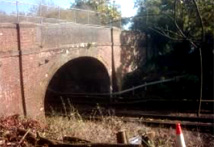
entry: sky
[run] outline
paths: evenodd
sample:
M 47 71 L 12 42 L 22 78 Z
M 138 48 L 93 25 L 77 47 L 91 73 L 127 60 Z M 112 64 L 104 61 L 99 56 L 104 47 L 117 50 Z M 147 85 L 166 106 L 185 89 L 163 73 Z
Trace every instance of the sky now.
M 136 13 L 136 9 L 134 9 L 134 0 L 115 0 L 116 7 L 117 6 L 119 6 L 119 10 L 121 11 L 122 17 L 130 17 L 135 15 Z M 0 0 L 0 11 L 3 10 L 3 11 L 7 10 L 8 12 L 11 11 L 15 12 L 16 10 L 15 4 L 8 3 L 7 1 L 11 1 L 14 2 L 17 0 Z M 71 4 L 74 0 L 45 0 L 56 5 L 60 7 L 67 8 L 69 8 Z M 19 1 L 27 3 L 38 4 L 38 1 L 40 0 L 19 0 Z M 29 7 L 28 5 L 23 5 L 22 7 L 21 5 L 19 9 L 23 9 Z M 112 1 L 114 0 L 110 0 Z
M 136 9 L 134 9 L 134 0 L 115 0 L 115 4 L 118 5 L 120 10 L 121 10 L 122 16 L 123 17 L 128 17 L 132 16 L 136 14 Z M 69 8 L 71 3 L 72 2 L 75 0 L 51 0 L 57 5 L 65 8 Z M 112 1 L 114 0 L 110 0 Z
M 122 16 L 123 17 L 128 17 L 132 16 L 136 14 L 136 9 L 134 9 L 134 0 L 115 0 L 115 4 L 118 5 L 120 10 L 121 10 Z M 75 0 L 53 0 L 55 4 L 56 4 L 63 7 L 70 7 L 70 3 Z M 114 0 L 110 0 L 112 1 Z

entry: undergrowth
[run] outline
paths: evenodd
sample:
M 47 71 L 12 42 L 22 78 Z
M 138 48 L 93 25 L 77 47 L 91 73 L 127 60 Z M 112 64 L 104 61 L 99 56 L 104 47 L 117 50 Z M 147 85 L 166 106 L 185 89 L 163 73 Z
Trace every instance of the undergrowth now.
M 160 127 L 156 128 L 149 127 L 139 122 L 124 122 L 121 117 L 117 117 L 112 114 L 107 115 L 103 116 L 103 112 L 102 108 L 98 105 L 95 109 L 92 110 L 93 113 L 91 113 L 89 119 L 84 119 L 74 107 L 71 104 L 69 109 L 64 108 L 64 112 L 67 115 L 61 116 L 56 114 L 53 109 L 52 114 L 47 117 L 48 128 L 49 131 L 44 134 L 44 136 L 50 138 L 60 140 L 65 136 L 69 136 L 76 137 L 96 143 L 116 143 L 116 134 L 118 131 L 125 130 L 129 138 L 136 136 L 142 136 L 148 147 L 168 147 L 175 146 L 175 128 L 164 128 Z M 213 139 L 214 139 L 212 135 L 208 134 L 204 134 L 197 131 L 189 131 L 184 129 L 183 132 L 187 146 L 194 147 L 210 146 L 214 145 Z M 101 120 L 98 121 L 94 116 L 95 113 L 101 116 Z

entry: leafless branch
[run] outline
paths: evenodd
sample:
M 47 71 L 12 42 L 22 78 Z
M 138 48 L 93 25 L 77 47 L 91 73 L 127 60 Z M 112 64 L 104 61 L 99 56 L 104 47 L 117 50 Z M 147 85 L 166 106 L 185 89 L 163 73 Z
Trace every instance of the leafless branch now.
M 30 130 L 29 128 L 27 132 L 26 130 L 26 132 L 22 138 L 19 142 L 19 144 L 23 144 L 21 143 L 23 142 L 25 138 L 28 134 L 30 131 Z
M 154 28 L 163 32 L 166 32 L 164 33 L 170 36 L 170 34 L 178 37 L 178 38 L 182 38 L 177 40 L 183 40 L 183 36 L 182 35 L 177 33 L 178 32 L 171 31 L 171 30 L 158 27 L 156 27 Z
M 200 79 L 201 77 L 201 81 L 200 92 L 199 105 L 198 112 L 198 116 L 200 116 L 201 106 L 202 99 L 203 85 L 203 65 L 202 50 L 200 46 L 199 50 L 200 58 L 201 75 Z M 196 8 L 197 14 L 198 15 L 201 26 L 202 32 L 201 37 L 202 45 L 204 42 L 205 37 L 204 31 L 204 27 L 201 15 L 197 4 L 195 0 L 193 0 L 193 2 Z
M 154 28 L 150 27 L 148 28 L 155 32 L 169 39 L 176 41 L 181 41 L 184 39 L 181 39 L 175 38 L 171 36 L 166 34 L 166 33 Z
M 202 37 L 201 35 L 202 44 L 204 42 L 205 38 L 204 26 L 203 22 L 202 17 L 199 10 L 198 5 L 196 2 L 196 0 L 193 0 L 193 2 L 196 8 L 197 14 L 199 18 L 200 24 L 201 24 L 202 34 L 201 33 Z
M 174 18 L 168 15 L 166 16 L 169 18 L 173 21 L 175 25 L 177 30 L 178 30 L 178 33 L 171 31 L 167 29 L 165 29 L 158 27 L 154 28 L 150 27 L 148 28 L 163 36 L 168 38 L 169 39 L 176 41 L 186 40 L 195 48 L 199 49 L 200 63 L 200 74 L 201 78 L 200 95 L 199 103 L 198 116 L 200 115 L 200 112 L 202 99 L 203 79 L 203 68 L 202 51 L 201 46 L 196 45 L 192 38 L 187 37 L 183 31 L 181 29 L 177 22 L 176 16 L 176 12 L 177 0 L 175 0 L 174 3 Z M 205 35 L 203 22 L 202 17 L 199 10 L 198 6 L 196 2 L 196 0 L 193 0 L 193 2 L 195 6 L 200 23 L 202 31 L 201 34 L 201 43 L 203 43 L 205 39 Z M 180 37 L 183 39 L 179 39 L 172 36 L 173 35 L 175 35 Z

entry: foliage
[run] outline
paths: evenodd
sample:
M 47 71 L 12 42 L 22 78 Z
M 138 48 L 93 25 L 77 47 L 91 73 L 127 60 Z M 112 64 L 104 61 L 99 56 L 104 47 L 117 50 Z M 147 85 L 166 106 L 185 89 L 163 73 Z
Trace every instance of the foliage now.
M 116 20 L 120 18 L 121 18 L 121 14 L 117 8 L 108 0 L 75 0 L 75 1 L 71 6 L 71 8 L 77 8 L 81 9 L 92 10 L 98 12 L 102 14 L 104 14 L 105 15 L 101 15 L 102 19 L 102 23 L 107 23 L 111 21 L 109 20 Z
M 98 105 L 97 107 L 92 109 L 90 117 L 88 112 L 86 115 L 88 118 L 88 115 L 91 119 L 84 119 L 84 117 L 79 117 L 81 116 L 76 109 L 72 107 L 68 113 L 64 117 L 57 115 L 53 110 L 53 115 L 47 116 L 48 130 L 45 134 L 45 137 L 50 138 L 61 140 L 62 136 L 70 136 L 90 141 L 94 143 L 116 143 L 116 133 L 122 130 L 125 130 L 127 134 L 127 137 L 131 138 L 137 136 L 141 136 L 144 142 L 145 143 L 141 143 L 150 147 L 159 146 L 174 146 L 175 144 L 174 137 L 175 139 L 175 130 L 171 128 L 165 129 L 161 127 L 155 128 L 148 127 L 143 124 L 138 122 L 139 121 L 133 122 L 128 122 L 130 121 L 125 122 L 123 117 L 118 117 L 113 114 L 111 110 L 105 108 Z M 207 142 L 208 139 L 211 140 L 211 135 L 207 134 L 206 133 L 207 137 L 201 136 L 201 132 L 193 132 L 183 129 L 184 133 L 187 140 L 186 141 L 187 146 L 193 146 L 198 145 L 202 146 L 205 144 L 213 145 L 213 141 Z M 101 116 L 101 119 L 98 121 L 96 116 Z M 194 138 L 194 141 L 193 141 L 189 138 Z
M 157 33 L 165 37 L 167 37 L 172 40 L 170 40 L 162 44 L 167 45 L 169 41 L 173 40 L 178 41 L 190 40 L 199 46 L 203 45 L 202 44 L 201 39 L 202 34 L 201 27 L 197 14 L 196 9 L 193 2 L 188 0 L 184 0 L 180 1 L 176 0 L 148 0 L 144 1 L 140 0 L 137 0 L 136 5 L 138 7 L 138 11 L 137 18 L 133 21 L 132 29 L 137 30 L 135 29 L 151 34 L 153 39 L 157 36 L 163 38 L 163 37 L 157 35 Z M 208 0 L 202 1 L 198 0 L 198 4 L 202 19 L 204 27 L 205 34 L 211 34 L 214 29 L 214 15 L 213 17 L 214 10 Z M 180 32 L 181 30 L 186 37 L 185 39 Z M 164 46 L 165 50 L 168 47 Z
M 213 46 L 214 18 L 213 14 L 214 9 L 212 9 L 213 5 L 209 0 L 196 0 L 197 7 L 194 0 L 136 0 L 135 4 L 138 9 L 138 12 L 136 17 L 132 19 L 133 21 L 131 28 L 133 30 L 137 30 L 147 34 L 147 60 L 146 64 L 138 62 L 138 75 L 144 75 L 148 73 L 154 72 L 159 73 L 160 76 L 164 76 L 160 73 L 169 73 L 173 72 L 177 74 L 185 74 L 194 77 L 195 81 L 199 83 L 200 75 L 200 64 L 199 51 L 202 51 L 201 61 L 204 68 L 203 70 L 204 74 L 204 89 L 208 89 L 209 97 L 212 95 L 211 92 L 213 86 L 209 79 L 212 79 L 213 59 Z M 205 58 L 202 63 L 202 57 Z M 138 79 L 143 79 L 139 77 Z
M 139 30 L 148 34 L 151 39 L 150 41 L 155 43 L 156 45 L 152 47 L 158 46 L 158 50 L 156 50 L 156 54 L 153 53 L 153 57 L 159 55 L 163 55 L 171 53 L 175 51 L 175 46 L 183 43 L 183 47 L 187 49 L 186 54 L 193 53 L 197 47 L 201 47 L 203 43 L 206 43 L 210 42 L 213 38 L 214 25 L 213 22 L 214 21 L 212 5 L 207 3 L 210 1 L 197 1 L 198 3 L 203 22 L 206 39 L 204 42 L 202 42 L 202 29 L 196 11 L 197 11 L 192 1 L 182 0 L 184 1 L 166 0 L 148 0 L 144 1 L 140 0 L 136 0 L 136 5 L 138 8 L 138 12 L 137 17 L 133 20 L 133 24 L 130 28 L 134 30 Z M 198 46 L 193 46 L 188 42 L 191 41 Z M 184 38 L 181 33 L 181 32 L 187 37 Z M 211 43 L 208 47 L 210 48 Z
M 66 21 L 70 21 L 79 23 L 83 23 L 107 25 L 112 21 L 119 19 L 121 17 L 121 13 L 119 11 L 110 1 L 106 0 L 75 0 L 68 9 L 63 9 L 58 7 L 51 3 L 49 4 L 50 3 L 47 4 L 46 0 L 43 0 L 39 2 L 38 1 L 39 7 L 37 6 L 32 7 L 31 12 L 39 16 L 41 16 L 45 18 L 52 18 L 61 19 Z M 52 7 L 45 6 L 44 4 L 50 5 Z M 76 10 L 76 9 L 82 9 L 80 10 Z M 77 8 L 75 9 L 72 8 Z M 87 10 L 89 11 L 84 11 Z

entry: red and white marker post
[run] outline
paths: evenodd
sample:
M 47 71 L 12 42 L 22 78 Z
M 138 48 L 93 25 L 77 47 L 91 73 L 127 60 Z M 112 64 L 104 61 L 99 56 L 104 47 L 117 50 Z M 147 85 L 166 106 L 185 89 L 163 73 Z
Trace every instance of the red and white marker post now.
M 180 123 L 177 123 L 176 126 L 176 147 L 186 147 L 184 138 L 181 127 Z

